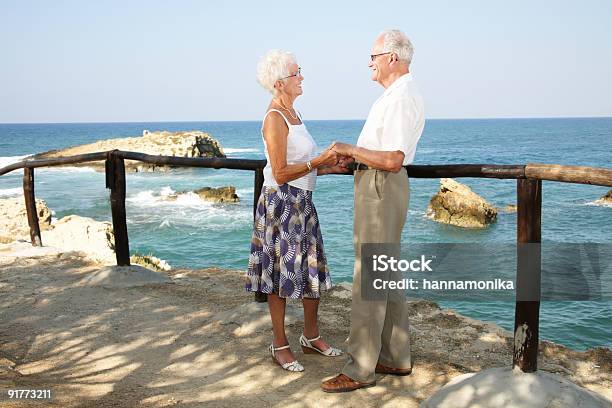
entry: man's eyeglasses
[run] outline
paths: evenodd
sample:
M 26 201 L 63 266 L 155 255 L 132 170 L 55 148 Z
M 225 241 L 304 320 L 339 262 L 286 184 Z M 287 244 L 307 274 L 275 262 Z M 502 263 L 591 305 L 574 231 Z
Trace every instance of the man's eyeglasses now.
M 279 79 L 285 79 L 293 77 L 297 77 L 297 76 L 301 75 L 301 67 L 298 67 L 297 73 L 281 78 Z
M 376 58 L 377 57 L 383 55 L 391 54 L 393 52 L 383 52 L 385 53 L 374 54 L 370 55 L 371 59 L 371 60 L 373 63 Z

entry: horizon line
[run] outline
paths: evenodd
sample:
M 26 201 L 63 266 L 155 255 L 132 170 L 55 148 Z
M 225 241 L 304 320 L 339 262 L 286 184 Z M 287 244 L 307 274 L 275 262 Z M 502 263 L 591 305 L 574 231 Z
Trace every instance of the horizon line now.
M 97 121 L 53 122 L 0 122 L 0 125 L 38 125 L 83 124 L 126 124 L 149 123 L 153 124 L 158 123 L 196 123 L 219 122 L 260 122 L 261 118 L 254 120 L 180 120 L 158 121 Z M 466 118 L 440 117 L 426 118 L 425 120 L 498 120 L 554 119 L 611 119 L 612 115 L 608 116 L 527 116 L 505 117 L 464 117 Z M 305 120 L 305 122 L 326 121 L 364 121 L 367 119 L 344 118 L 342 119 L 311 119 Z

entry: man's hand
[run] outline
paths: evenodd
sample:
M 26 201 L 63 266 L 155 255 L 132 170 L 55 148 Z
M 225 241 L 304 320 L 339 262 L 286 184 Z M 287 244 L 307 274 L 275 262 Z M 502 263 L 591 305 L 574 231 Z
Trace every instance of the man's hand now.
M 335 151 L 340 155 L 345 156 L 353 156 L 353 147 L 355 146 L 346 143 L 336 142 L 332 148 Z

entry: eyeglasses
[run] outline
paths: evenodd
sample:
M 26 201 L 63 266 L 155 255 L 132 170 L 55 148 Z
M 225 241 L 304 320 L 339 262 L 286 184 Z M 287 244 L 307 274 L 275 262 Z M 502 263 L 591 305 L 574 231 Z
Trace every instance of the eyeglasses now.
M 293 77 L 297 77 L 297 76 L 301 75 L 301 67 L 298 67 L 297 73 L 281 78 L 279 79 L 285 79 Z
M 377 57 L 383 55 L 391 54 L 393 52 L 383 52 L 385 53 L 374 54 L 370 55 L 372 63 L 376 58 Z

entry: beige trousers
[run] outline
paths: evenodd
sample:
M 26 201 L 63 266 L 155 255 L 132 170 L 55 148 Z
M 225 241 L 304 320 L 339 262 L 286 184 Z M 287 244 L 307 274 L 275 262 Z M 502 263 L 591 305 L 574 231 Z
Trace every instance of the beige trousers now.
M 351 325 L 348 349 L 349 359 L 342 371 L 348 377 L 361 382 L 370 382 L 375 380 L 375 367 L 377 363 L 396 368 L 411 368 L 411 361 L 408 312 L 404 295 L 396 291 L 388 291 L 379 294 L 381 300 L 367 300 L 362 296 L 361 255 L 361 243 L 392 243 L 399 244 L 402 230 L 406 220 L 409 198 L 409 185 L 406 171 L 403 167 L 398 174 L 379 170 L 355 170 L 354 207 L 354 231 L 355 261 L 352 292 Z M 388 275 L 392 279 L 401 279 L 400 273 Z

